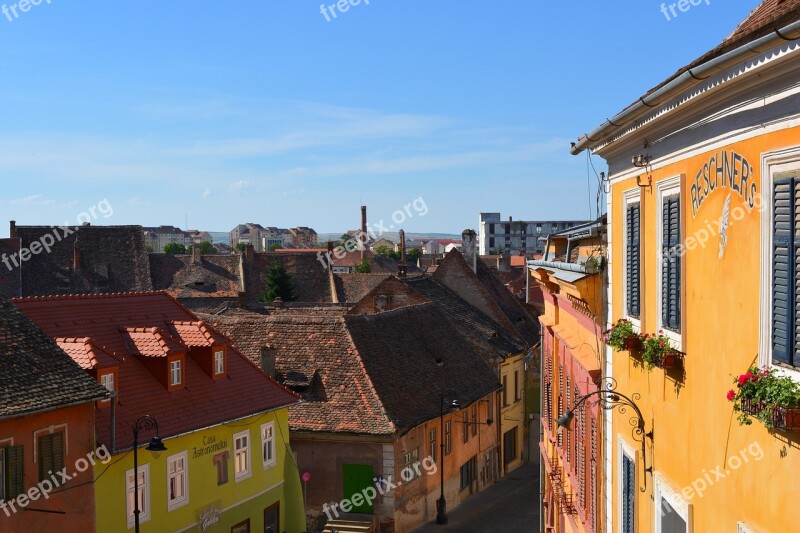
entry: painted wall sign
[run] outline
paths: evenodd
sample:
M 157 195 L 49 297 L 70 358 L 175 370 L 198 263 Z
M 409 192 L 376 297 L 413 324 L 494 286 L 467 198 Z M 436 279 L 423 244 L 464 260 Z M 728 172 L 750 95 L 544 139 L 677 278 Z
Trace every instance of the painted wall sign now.
M 228 448 L 227 438 L 218 442 L 215 436 L 203 436 L 203 446 L 199 447 L 193 447 L 192 459 L 197 458 Z
M 733 151 L 727 152 L 723 151 L 713 155 L 709 159 L 698 172 L 691 184 L 690 195 L 693 219 L 696 215 L 705 199 L 717 189 L 729 189 L 739 194 L 747 206 L 754 208 L 758 192 L 756 184 L 753 180 L 755 172 L 754 168 L 744 156 Z
M 220 511 L 216 509 L 210 509 L 203 512 L 200 516 L 198 521 L 200 526 L 201 531 L 205 532 L 213 525 L 219 522 L 220 515 Z

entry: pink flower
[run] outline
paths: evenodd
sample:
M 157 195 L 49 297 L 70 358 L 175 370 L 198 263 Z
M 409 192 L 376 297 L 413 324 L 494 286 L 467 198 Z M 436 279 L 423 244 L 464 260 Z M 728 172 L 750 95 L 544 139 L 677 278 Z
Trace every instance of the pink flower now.
M 742 386 L 745 384 L 753 377 L 751 373 L 748 370 L 748 372 L 744 374 L 739 376 L 738 381 L 739 385 Z
M 727 398 L 729 401 L 733 401 L 735 397 L 735 393 L 733 389 L 729 390 L 727 394 Z

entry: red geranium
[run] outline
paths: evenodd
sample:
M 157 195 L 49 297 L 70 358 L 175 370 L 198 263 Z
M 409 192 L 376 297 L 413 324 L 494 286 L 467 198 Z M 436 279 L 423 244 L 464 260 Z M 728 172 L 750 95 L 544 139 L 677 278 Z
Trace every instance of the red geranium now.
M 735 396 L 735 392 L 732 388 L 731 390 L 729 390 L 727 394 L 727 398 L 729 401 L 733 401 Z

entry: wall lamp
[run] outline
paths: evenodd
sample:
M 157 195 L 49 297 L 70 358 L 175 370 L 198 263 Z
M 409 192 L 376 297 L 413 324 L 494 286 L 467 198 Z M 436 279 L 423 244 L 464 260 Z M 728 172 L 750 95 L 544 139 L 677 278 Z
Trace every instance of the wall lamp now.
M 647 472 L 652 475 L 653 469 L 652 464 L 648 468 L 646 458 L 646 449 L 645 442 L 647 438 L 653 441 L 653 430 L 645 433 L 645 420 L 635 400 L 641 400 L 641 394 L 635 392 L 630 398 L 616 390 L 617 384 L 613 378 L 604 378 L 605 383 L 598 389 L 578 398 L 572 408 L 564 412 L 556 421 L 560 431 L 564 428 L 569 429 L 576 409 L 588 399 L 596 396 L 598 405 L 607 412 L 617 408 L 621 414 L 625 414 L 630 406 L 636 414 L 630 418 L 633 439 L 641 444 L 643 467 L 643 485 L 639 490 L 645 493 L 647 485 Z

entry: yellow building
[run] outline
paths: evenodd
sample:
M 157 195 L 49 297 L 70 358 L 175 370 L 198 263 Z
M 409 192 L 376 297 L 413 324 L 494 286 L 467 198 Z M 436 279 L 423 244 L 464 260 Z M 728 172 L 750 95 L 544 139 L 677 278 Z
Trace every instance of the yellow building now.
M 500 428 L 502 437 L 500 441 L 503 472 L 504 476 L 523 464 L 523 456 L 524 422 L 526 414 L 524 398 L 525 394 L 524 380 L 525 376 L 525 368 L 522 352 L 505 358 L 499 365 L 499 375 L 503 386 L 500 398 Z
M 608 294 L 611 322 L 627 317 L 641 333 L 664 336 L 679 353 L 676 368 L 648 368 L 642 351 L 608 351 L 604 374 L 617 380 L 617 390 L 635 398 L 648 434 L 644 447 L 632 437 L 631 413 L 614 412 L 605 425 L 605 532 L 797 532 L 800 512 L 796 499 L 800 433 L 795 430 L 769 429 L 760 421 L 741 426 L 727 392 L 739 390 L 733 381 L 753 365 L 769 368 L 800 383 L 800 343 L 795 324 L 800 316 L 800 269 L 798 265 L 800 146 L 800 27 L 797 1 L 764 1 L 722 44 L 572 145 L 574 155 L 587 148 L 606 159 L 610 169 L 608 202 L 610 279 Z M 785 427 L 787 421 L 779 413 L 773 424 Z
M 544 298 L 544 312 L 539 318 L 542 328 L 541 439 L 540 443 L 542 499 L 541 518 L 542 531 L 596 532 L 602 530 L 600 487 L 602 457 L 599 445 L 601 433 L 601 410 L 596 403 L 582 403 L 570 428 L 559 431 L 555 420 L 580 397 L 598 391 L 603 350 L 600 338 L 605 322 L 604 287 L 605 227 L 603 220 L 582 225 L 550 236 L 545 256 L 542 260 L 527 261 L 531 281 L 540 284 Z

